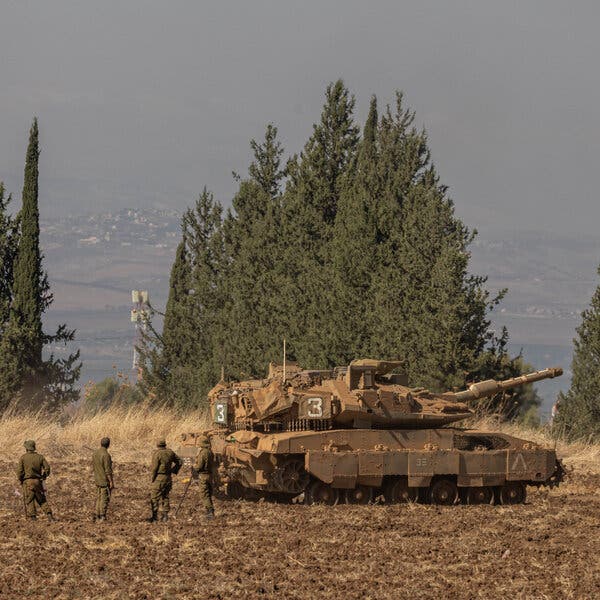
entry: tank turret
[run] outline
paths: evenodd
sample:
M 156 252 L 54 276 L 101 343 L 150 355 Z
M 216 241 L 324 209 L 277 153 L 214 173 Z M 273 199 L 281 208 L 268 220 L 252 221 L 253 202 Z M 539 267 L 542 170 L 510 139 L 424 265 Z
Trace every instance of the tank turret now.
M 362 359 L 354 361 L 347 367 L 339 367 L 332 370 L 302 370 L 292 363 L 284 369 L 271 364 L 267 379 L 230 383 L 221 382 L 210 392 L 209 397 L 214 422 L 233 430 L 247 430 L 267 432 L 340 429 L 421 429 L 444 426 L 467 418 L 473 414 L 467 403 L 536 381 L 561 375 L 563 369 L 551 368 L 502 381 L 488 380 L 470 385 L 466 391 L 435 393 L 423 388 L 409 388 L 406 376 L 401 372 L 402 362 Z

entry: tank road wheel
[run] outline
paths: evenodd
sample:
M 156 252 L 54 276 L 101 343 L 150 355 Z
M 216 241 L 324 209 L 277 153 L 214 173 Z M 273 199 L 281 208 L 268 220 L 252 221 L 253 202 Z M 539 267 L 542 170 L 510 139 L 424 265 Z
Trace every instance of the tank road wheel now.
M 521 482 L 516 481 L 514 482 L 506 482 L 503 486 L 499 488 L 499 500 L 502 505 L 511 505 L 524 503 L 526 499 L 526 486 Z
M 278 476 L 280 486 L 283 492 L 297 495 L 304 491 L 309 482 L 309 475 L 304 467 L 304 461 L 299 459 L 289 459 L 282 467 Z
M 471 487 L 466 490 L 465 497 L 466 503 L 470 505 L 493 504 L 494 500 L 494 493 L 493 488 L 489 487 Z
M 348 504 L 355 504 L 364 505 L 368 504 L 372 501 L 373 497 L 373 488 L 368 486 L 360 485 L 355 488 L 346 490 L 345 495 L 345 502 Z
M 386 487 L 384 492 L 384 496 L 386 503 L 401 503 L 416 502 L 418 498 L 418 488 L 412 488 L 408 486 L 407 478 L 403 477 L 398 479 L 390 481 Z
M 339 493 L 338 489 L 334 488 L 327 484 L 318 480 L 312 483 L 308 491 L 307 498 L 309 504 L 313 504 L 336 505 L 339 500 Z
M 453 505 L 457 502 L 459 494 L 457 486 L 452 480 L 443 478 L 433 482 L 429 490 L 428 498 L 431 504 L 446 505 Z
M 243 499 L 245 494 L 245 489 L 243 485 L 237 481 L 231 481 L 226 484 L 225 492 L 227 497 L 237 500 L 239 499 Z

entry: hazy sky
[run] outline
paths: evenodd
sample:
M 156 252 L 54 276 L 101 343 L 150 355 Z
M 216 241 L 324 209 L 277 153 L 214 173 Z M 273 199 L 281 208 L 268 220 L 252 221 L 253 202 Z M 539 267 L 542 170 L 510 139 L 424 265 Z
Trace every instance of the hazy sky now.
M 595 2 L 423 2 L 308 1 L 178 2 L 124 1 L 120 2 L 3 1 L 0 20 L 0 178 L 19 199 L 27 133 L 33 115 L 39 116 L 42 142 L 41 193 L 43 214 L 94 211 L 119 207 L 165 206 L 181 210 L 192 202 L 205 184 L 226 204 L 235 188 L 230 171 L 245 172 L 250 156 L 248 139 L 262 136 L 267 121 L 277 124 L 288 154 L 299 151 L 319 115 L 326 83 L 341 76 L 357 97 L 357 117 L 363 121 L 372 92 L 384 103 L 392 101 L 395 88 L 404 90 L 407 102 L 429 133 L 434 159 L 464 221 L 485 231 L 514 228 L 596 232 L 600 218 L 597 183 L 600 149 L 599 4 Z

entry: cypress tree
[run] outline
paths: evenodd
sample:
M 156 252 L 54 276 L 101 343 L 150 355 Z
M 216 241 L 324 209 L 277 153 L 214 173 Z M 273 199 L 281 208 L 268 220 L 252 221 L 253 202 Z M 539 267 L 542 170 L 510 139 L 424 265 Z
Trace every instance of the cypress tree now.
M 21 232 L 17 257 L 14 268 L 13 299 L 11 314 L 11 320 L 23 338 L 24 352 L 20 358 L 31 372 L 31 383 L 35 385 L 35 378 L 41 367 L 43 346 L 42 313 L 52 300 L 46 275 L 42 268 L 42 259 L 39 242 L 38 178 L 39 174 L 39 135 L 37 119 L 34 119 L 30 132 L 25 165 L 21 215 Z
M 559 410 L 554 423 L 555 431 L 570 440 L 579 439 L 584 439 L 589 442 L 596 442 L 600 440 L 600 286 L 598 286 L 587 309 L 583 311 L 581 324 L 577 329 L 577 336 L 574 340 L 574 354 L 572 364 L 572 379 L 570 388 L 566 394 L 561 394 L 559 398 Z
M 44 334 L 42 327 L 42 315 L 52 302 L 47 275 L 43 269 L 39 240 L 39 223 L 38 188 L 39 166 L 39 133 L 37 119 L 34 119 L 30 132 L 25 164 L 22 206 L 19 217 L 19 242 L 13 266 L 12 296 L 7 327 L 0 346 L 0 359 L 3 363 L 0 378 L 0 400 L 3 409 L 11 400 L 20 399 L 20 405 L 57 411 L 62 405 L 77 400 L 78 392 L 74 387 L 78 379 L 81 366 L 78 362 L 79 351 L 58 359 L 53 353 L 45 360 L 42 355 L 44 344 L 70 343 L 74 338 L 74 331 L 67 329 L 66 325 L 60 325 L 55 334 Z
M 8 208 L 11 201 L 11 196 L 5 197 L 5 191 L 4 184 L 0 181 L 0 340 L 2 339 L 3 333 L 8 325 L 9 314 L 12 297 L 13 266 L 17 251 L 18 237 L 18 220 L 9 215 Z

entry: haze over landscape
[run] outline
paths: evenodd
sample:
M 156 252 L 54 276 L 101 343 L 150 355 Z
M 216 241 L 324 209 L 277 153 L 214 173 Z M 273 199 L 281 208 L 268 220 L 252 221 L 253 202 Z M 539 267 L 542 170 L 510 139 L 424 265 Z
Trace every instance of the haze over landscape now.
M 343 3 L 305 3 L 295 6 L 262 2 L 205 4 L 183 3 L 169 10 L 157 2 L 104 3 L 94 6 L 68 2 L 38 4 L 10 2 L 3 7 L 0 40 L 3 62 L 0 95 L 0 178 L 17 201 L 20 195 L 27 130 L 34 114 L 40 119 L 42 152 L 40 180 L 43 247 L 56 301 L 47 317 L 77 328 L 84 366 L 82 382 L 110 375 L 113 366 L 128 371 L 134 334 L 128 317 L 130 288 L 148 288 L 157 307 L 164 307 L 170 268 L 179 234 L 178 218 L 205 185 L 228 207 L 236 186 L 230 171 L 244 173 L 250 158 L 249 139 L 262 137 L 267 121 L 276 123 L 288 155 L 298 152 L 319 115 L 325 84 L 341 76 L 357 97 L 357 120 L 364 121 L 371 93 L 383 104 L 391 100 L 390 91 L 399 88 L 429 134 L 435 164 L 456 203 L 457 216 L 480 233 L 472 247 L 472 272 L 489 275 L 489 289 L 510 288 L 493 319 L 497 326 L 508 325 L 513 350 L 523 349 L 525 359 L 536 367 L 557 363 L 569 367 L 573 332 L 597 284 L 598 249 L 595 167 L 600 137 L 600 84 L 594 76 L 600 43 L 595 30 L 600 10 L 594 3 L 578 3 L 577 10 L 558 2 L 544 3 L 544 9 L 523 3 Z M 568 388 L 568 376 L 543 386 L 546 411 L 558 388 Z M 36 38 L 37 44 L 22 43 L 26 37 Z

